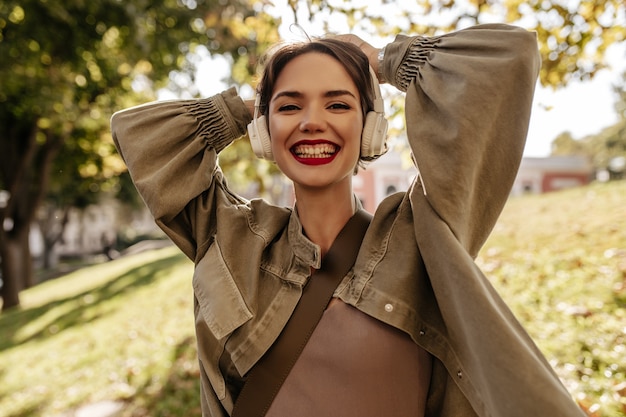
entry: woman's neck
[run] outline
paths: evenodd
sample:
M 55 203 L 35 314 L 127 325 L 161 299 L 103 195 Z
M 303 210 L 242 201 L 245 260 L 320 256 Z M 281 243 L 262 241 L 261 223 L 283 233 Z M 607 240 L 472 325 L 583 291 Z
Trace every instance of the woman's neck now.
M 296 206 L 301 224 L 307 237 L 314 243 L 320 246 L 323 255 L 327 252 L 338 234 L 355 212 L 356 208 L 351 183 L 349 187 L 335 187 L 321 191 L 296 188 Z

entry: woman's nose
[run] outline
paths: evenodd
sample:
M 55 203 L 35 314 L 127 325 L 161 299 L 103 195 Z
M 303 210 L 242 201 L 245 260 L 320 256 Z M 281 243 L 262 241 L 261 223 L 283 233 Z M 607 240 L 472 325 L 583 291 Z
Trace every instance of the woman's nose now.
M 322 131 L 326 129 L 326 122 L 322 110 L 310 108 L 303 113 L 303 117 L 300 123 L 300 130 L 303 132 L 313 132 Z

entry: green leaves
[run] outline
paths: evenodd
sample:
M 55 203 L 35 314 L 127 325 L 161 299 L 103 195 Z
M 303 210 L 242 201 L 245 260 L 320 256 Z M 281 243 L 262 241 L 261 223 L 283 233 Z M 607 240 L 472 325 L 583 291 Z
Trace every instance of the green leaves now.
M 288 2 L 294 14 L 302 15 L 302 10 L 308 9 L 310 20 L 321 24 L 326 32 L 336 30 L 329 22 L 345 21 L 351 29 L 362 31 L 378 38 L 403 32 L 430 35 L 446 32 L 476 24 L 498 22 L 515 24 L 537 32 L 543 63 L 540 77 L 544 86 L 562 87 L 571 81 L 592 78 L 595 73 L 606 65 L 604 54 L 609 46 L 626 40 L 626 28 L 623 21 L 626 7 L 621 0 L 603 0 L 599 1 L 577 0 L 562 2 L 551 0 L 546 1 L 498 0 L 422 0 L 414 2 L 370 1 L 347 1 L 310 0 Z

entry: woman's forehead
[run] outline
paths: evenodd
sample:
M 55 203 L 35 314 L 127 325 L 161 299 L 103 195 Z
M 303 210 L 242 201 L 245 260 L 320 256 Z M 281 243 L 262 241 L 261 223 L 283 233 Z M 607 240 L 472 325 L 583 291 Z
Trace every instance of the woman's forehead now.
M 301 94 L 313 93 L 322 94 L 335 94 L 340 91 L 351 94 L 358 99 L 359 92 L 352 78 L 345 67 L 336 59 L 330 55 L 317 52 L 310 52 L 294 58 L 288 63 L 284 67 L 277 78 L 272 95 L 272 100 L 289 92 Z

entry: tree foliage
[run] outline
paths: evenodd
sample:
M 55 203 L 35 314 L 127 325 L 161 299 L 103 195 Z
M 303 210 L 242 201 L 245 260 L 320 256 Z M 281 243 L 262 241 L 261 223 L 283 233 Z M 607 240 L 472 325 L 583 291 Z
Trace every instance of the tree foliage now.
M 53 192 L 49 202 L 60 206 L 79 205 L 94 201 L 98 192 L 108 189 L 114 191 L 121 188 L 118 174 L 125 169 L 115 152 L 108 129 L 109 116 L 115 110 L 153 98 L 155 89 L 168 84 L 170 71 L 186 71 L 187 58 L 199 45 L 206 45 L 212 53 L 228 55 L 240 72 L 236 74 L 242 82 L 254 73 L 257 52 L 276 39 L 276 22 L 257 12 L 249 1 L 189 0 L 130 1 L 106 0 L 91 2 L 80 0 L 22 0 L 0 2 L 0 76 L 3 81 L 0 93 L 0 186 L 11 194 L 6 206 L 0 208 L 0 240 L 3 281 L 3 309 L 18 304 L 17 291 L 32 282 L 28 233 L 37 210 L 49 190 Z
M 620 179 L 625 177 L 626 171 L 626 119 L 622 119 L 617 123 L 604 129 L 600 132 L 580 139 L 575 139 L 567 132 L 560 135 L 552 142 L 552 155 L 577 155 L 586 157 L 591 163 L 596 172 L 607 172 L 612 179 Z
M 616 97 L 615 109 L 618 116 L 618 122 L 611 126 L 606 127 L 596 134 L 589 135 L 581 139 L 574 139 L 569 132 L 564 132 L 552 141 L 551 155 L 579 155 L 588 158 L 596 171 L 604 171 L 609 174 L 609 178 L 620 179 L 626 177 L 626 74 L 624 74 L 622 84 L 613 86 Z
M 399 4 L 390 0 L 333 1 L 327 0 L 307 0 L 307 13 L 303 13 L 303 2 L 296 0 L 287 0 L 298 22 L 306 20 L 320 22 L 326 31 L 333 31 L 338 16 L 352 29 L 380 36 L 391 36 L 402 32 L 407 33 L 434 35 L 481 23 L 503 22 L 515 24 L 537 32 L 543 64 L 540 76 L 543 86 L 561 87 L 573 80 L 584 80 L 593 77 L 598 71 L 606 66 L 605 54 L 610 45 L 626 40 L 626 6 L 622 0 L 574 0 L 568 1 L 550 0 L 419 0 Z

